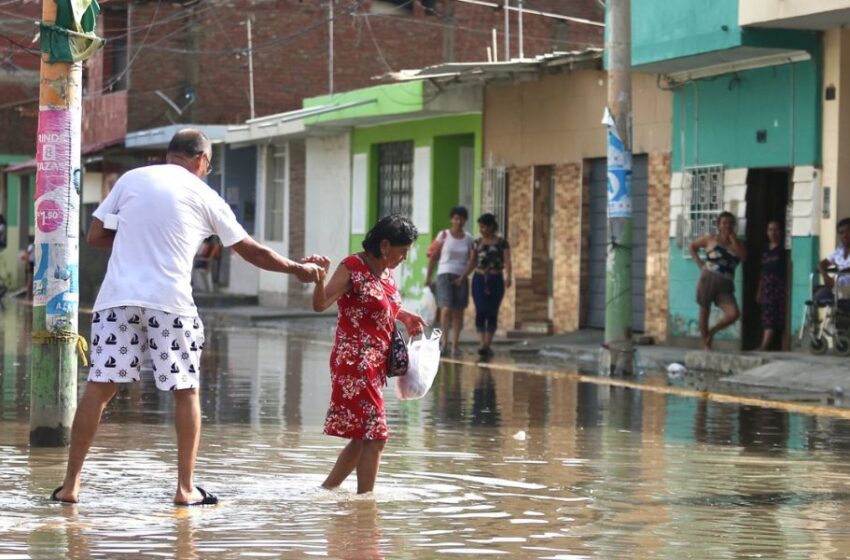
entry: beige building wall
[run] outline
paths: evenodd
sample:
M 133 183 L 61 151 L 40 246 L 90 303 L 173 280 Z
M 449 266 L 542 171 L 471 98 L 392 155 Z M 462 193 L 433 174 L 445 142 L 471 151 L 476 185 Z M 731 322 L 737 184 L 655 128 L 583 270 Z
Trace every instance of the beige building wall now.
M 846 157 L 846 146 L 842 154 L 841 145 L 847 146 L 850 141 L 850 31 L 843 29 L 834 29 L 826 32 L 824 36 L 824 51 L 823 84 L 824 91 L 831 87 L 835 89 L 835 99 L 822 101 L 822 188 L 830 188 L 829 218 L 821 218 L 820 233 L 820 252 L 823 257 L 834 249 L 837 241 L 835 232 L 837 221 L 846 216 L 850 216 L 850 158 Z
M 850 10 L 850 0 L 739 0 L 739 25 L 752 25 L 767 24 L 781 26 L 783 22 L 796 26 L 794 20 L 799 18 L 804 19 L 811 16 L 820 15 L 827 18 L 836 16 L 828 13 L 833 12 Z M 815 21 L 824 21 L 819 18 Z
M 484 107 L 484 160 L 486 165 L 523 166 L 578 162 L 586 158 L 606 157 L 606 132 L 601 122 L 606 102 L 607 90 L 606 73 L 600 70 L 580 70 L 572 73 L 544 76 L 536 81 L 513 84 L 491 84 L 486 88 Z M 657 88 L 655 75 L 633 74 L 633 153 L 665 153 L 671 150 L 672 112 L 671 94 Z
M 530 279 L 533 191 L 533 169 L 535 165 L 553 165 L 555 172 L 552 230 L 553 285 L 552 326 L 556 332 L 577 330 L 582 322 L 582 293 L 586 283 L 586 264 L 588 208 L 585 160 L 605 157 L 607 152 L 606 131 L 601 123 L 607 95 L 606 73 L 599 70 L 580 70 L 569 73 L 541 76 L 538 80 L 516 83 L 493 83 L 486 87 L 484 105 L 484 161 L 486 166 L 503 166 L 509 169 L 509 220 L 508 236 L 514 260 L 514 286 L 522 279 Z M 672 114 L 671 94 L 657 87 L 655 75 L 635 74 L 633 78 L 633 152 L 650 154 L 650 163 L 647 268 L 646 332 L 662 340 L 666 337 L 667 293 L 668 216 Z M 507 330 L 517 329 L 517 296 L 513 287 L 507 292 L 500 323 Z

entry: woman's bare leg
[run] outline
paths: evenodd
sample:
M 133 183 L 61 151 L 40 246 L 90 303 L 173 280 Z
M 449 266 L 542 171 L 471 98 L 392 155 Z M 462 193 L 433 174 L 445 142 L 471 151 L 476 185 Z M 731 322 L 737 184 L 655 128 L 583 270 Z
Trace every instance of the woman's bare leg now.
M 357 467 L 361 457 L 364 441 L 352 439 L 341 452 L 333 468 L 321 486 L 327 489 L 337 488 L 351 473 Z
M 358 494 L 368 493 L 373 491 L 379 469 L 381 454 L 387 440 L 370 440 L 362 442 L 362 449 L 357 466 Z

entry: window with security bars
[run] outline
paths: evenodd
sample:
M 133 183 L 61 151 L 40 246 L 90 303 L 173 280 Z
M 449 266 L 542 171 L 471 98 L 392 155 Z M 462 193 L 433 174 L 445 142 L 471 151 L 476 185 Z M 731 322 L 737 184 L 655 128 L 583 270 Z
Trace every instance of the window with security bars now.
M 505 167 L 487 167 L 482 169 L 481 173 L 482 177 L 482 194 L 481 207 L 482 213 L 491 213 L 495 215 L 498 225 L 503 236 L 507 237 L 507 201 L 508 175 Z
M 413 161 L 414 145 L 412 141 L 405 141 L 380 144 L 377 146 L 378 156 L 378 172 L 379 218 L 392 214 L 400 214 L 408 217 L 412 217 Z
M 695 239 L 713 232 L 715 228 L 717 217 L 723 210 L 723 175 L 724 171 L 722 166 L 699 166 L 685 169 L 683 181 L 684 198 L 683 202 L 686 212 L 683 216 L 684 222 L 680 230 L 682 234 L 682 248 L 685 255 L 689 255 L 688 247 Z

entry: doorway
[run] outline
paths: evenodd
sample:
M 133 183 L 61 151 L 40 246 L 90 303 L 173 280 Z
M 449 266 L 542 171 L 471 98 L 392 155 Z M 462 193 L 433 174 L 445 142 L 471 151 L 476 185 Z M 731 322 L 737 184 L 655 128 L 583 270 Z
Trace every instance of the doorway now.
M 786 227 L 787 221 L 787 206 L 790 198 L 791 182 L 791 169 L 749 169 L 747 177 L 746 212 L 746 229 L 745 233 L 748 256 L 742 267 L 743 273 L 743 285 L 741 339 L 742 350 L 752 350 L 760 345 L 762 338 L 761 311 L 756 299 L 761 270 L 761 256 L 767 245 L 766 231 L 769 221 L 779 221 L 785 239 L 786 255 L 786 263 L 790 268 L 791 258 Z M 774 338 L 772 348 L 777 350 L 787 348 L 790 305 L 786 305 L 785 331 Z M 786 270 L 786 278 L 790 278 L 790 270 Z

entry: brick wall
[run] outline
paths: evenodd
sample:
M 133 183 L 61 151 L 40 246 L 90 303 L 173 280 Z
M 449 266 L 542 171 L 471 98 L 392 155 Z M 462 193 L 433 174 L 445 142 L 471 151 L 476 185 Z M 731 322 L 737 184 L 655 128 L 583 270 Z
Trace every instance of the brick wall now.
M 295 0 L 209 0 L 191 5 L 168 2 L 115 1 L 105 4 L 98 32 L 113 39 L 88 65 L 88 91 L 94 95 L 109 81 L 104 68 L 120 50 L 120 38 L 126 36 L 132 64 L 127 76 L 129 131 L 176 123 L 239 123 L 249 117 L 245 18 L 254 15 L 253 29 L 256 115 L 260 116 L 300 108 L 302 98 L 328 93 L 328 37 L 327 12 L 324 2 Z M 435 3 L 436 14 L 429 14 L 416 2 L 412 12 L 378 13 L 376 0 L 337 0 L 334 31 L 336 92 L 374 85 L 373 77 L 404 68 L 419 68 L 452 59 L 458 61 L 485 60 L 493 27 L 498 31 L 498 50 L 503 56 L 503 12 L 499 9 L 440 0 Z M 33 153 L 37 115 L 37 78 L 39 57 L 8 41 L 0 41 L 0 54 L 6 66 L 0 70 L 0 127 L 18 132 L 0 137 L 0 152 Z M 526 14 L 524 18 L 525 56 L 602 44 L 602 28 Z M 33 22 L 40 17 L 40 1 L 14 0 L 2 10 L 30 19 L 10 18 L 4 25 L 3 34 L 26 47 L 32 47 Z M 526 8 L 602 21 L 605 11 L 596 0 L 527 0 Z M 512 54 L 518 56 L 517 15 L 511 14 Z M 184 110 L 179 115 L 156 94 L 159 90 Z
M 131 99 L 129 121 L 131 130 L 166 124 L 171 120 L 212 123 L 239 122 L 249 117 L 247 58 L 240 50 L 246 48 L 246 32 L 242 20 L 255 14 L 253 29 L 256 115 L 260 116 L 300 108 L 302 98 L 328 93 L 328 41 L 327 10 L 321 2 L 290 0 L 232 0 L 209 0 L 189 8 L 162 3 L 133 3 L 131 27 L 147 24 L 156 13 L 156 21 L 167 22 L 150 29 L 134 29 L 130 39 L 130 52 L 135 58 L 130 77 Z M 376 84 L 372 77 L 403 68 L 417 68 L 440 63 L 450 55 L 443 52 L 446 35 L 453 35 L 455 60 L 485 60 L 492 27 L 500 31 L 498 49 L 502 50 L 502 12 L 491 8 L 452 2 L 454 26 L 449 25 L 441 15 L 426 15 L 417 2 L 415 11 L 399 15 L 371 13 L 368 1 L 352 12 L 352 2 L 338 0 L 334 27 L 335 59 L 335 91 L 343 91 Z M 577 24 L 561 24 L 552 19 L 528 15 L 524 19 L 526 56 L 602 43 L 601 28 Z M 569 3 L 529 0 L 528 6 L 601 21 L 604 12 L 595 0 L 581 0 Z M 155 95 L 158 89 L 182 106 L 186 101 L 184 94 L 191 92 L 196 100 L 179 116 Z M 445 2 L 436 2 L 437 11 L 442 13 Z M 512 37 L 516 39 L 516 18 Z
M 554 238 L 553 294 L 554 298 L 553 329 L 557 332 L 572 331 L 579 328 L 580 312 L 581 265 L 583 237 L 582 232 L 583 222 L 580 210 L 583 204 L 581 165 L 574 163 L 555 166 L 555 195 L 552 234 Z
M 669 304 L 668 302 L 669 248 L 670 214 L 669 210 L 671 183 L 671 157 L 669 153 L 649 155 L 647 238 L 645 333 L 654 337 L 659 341 L 666 341 Z
M 500 324 L 503 329 L 508 330 L 514 329 L 516 325 L 516 311 L 517 301 L 521 301 L 521 297 L 517 292 L 517 286 L 530 281 L 532 260 L 531 256 L 533 187 L 533 167 L 529 166 L 513 167 L 508 169 L 508 240 L 511 246 L 511 254 L 513 269 L 513 287 L 507 291 L 500 315 Z
M 586 324 L 589 311 L 588 304 L 589 272 L 589 255 L 591 228 L 590 217 L 591 210 L 590 197 L 591 173 L 591 166 L 583 164 L 581 176 L 581 213 L 580 217 L 581 225 L 581 236 L 580 249 L 581 253 L 580 264 L 580 286 L 579 290 L 580 296 L 579 323 L 580 328 Z

